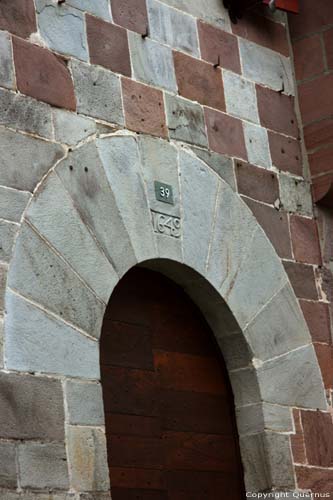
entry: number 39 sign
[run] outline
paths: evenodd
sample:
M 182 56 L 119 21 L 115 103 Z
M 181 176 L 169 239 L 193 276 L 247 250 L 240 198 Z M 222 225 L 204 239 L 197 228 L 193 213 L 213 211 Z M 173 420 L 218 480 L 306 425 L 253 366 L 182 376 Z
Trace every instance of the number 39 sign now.
M 155 190 L 155 194 L 156 198 L 158 201 L 174 205 L 172 186 L 158 181 L 154 181 Z

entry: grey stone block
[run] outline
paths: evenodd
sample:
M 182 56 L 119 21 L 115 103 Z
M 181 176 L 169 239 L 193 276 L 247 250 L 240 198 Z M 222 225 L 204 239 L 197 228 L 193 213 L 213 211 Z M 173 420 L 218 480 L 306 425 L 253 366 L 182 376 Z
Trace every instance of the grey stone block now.
M 248 157 L 249 162 L 253 164 L 261 166 L 267 168 L 271 168 L 272 164 L 270 153 L 267 130 L 265 128 L 245 122 L 243 123 L 244 129 L 245 140 Z
M 68 419 L 70 424 L 77 424 L 95 426 L 104 425 L 104 414 L 102 390 L 101 385 L 96 383 L 87 383 L 68 380 L 65 385 L 65 390 L 68 412 Z
M 77 500 L 111 500 L 111 495 L 108 491 L 108 493 L 91 493 L 93 494 L 87 493 L 83 493 L 79 495 L 79 499 Z
M 5 294 L 7 277 L 8 265 L 4 264 L 0 264 L 0 314 L 3 313 L 4 309 L 4 296 Z
M 245 40 L 240 38 L 239 41 L 241 60 L 243 69 L 243 73 L 245 77 L 256 82 L 267 86 L 277 91 L 283 91 L 289 95 L 295 95 L 294 82 L 292 72 L 290 59 L 278 53 L 251 42 Z
M 102 252 L 97 243 L 77 212 L 72 201 L 59 178 L 53 172 L 47 179 L 39 192 L 33 199 L 26 214 L 27 218 L 35 227 L 65 259 L 72 267 L 105 302 L 107 302 L 114 287 L 118 280 L 116 273 L 110 263 Z
M 2 154 L 0 160 L 0 172 L 1 184 L 10 187 L 27 191 L 32 191 L 45 173 L 53 166 L 56 161 L 63 157 L 65 153 L 63 147 L 36 138 L 3 129 L 0 135 L 0 146 Z
M 261 401 L 259 384 L 258 381 L 257 374 L 254 368 L 250 366 L 250 368 L 241 369 L 229 372 L 230 381 L 232 386 L 236 408 L 241 406 L 255 404 Z
M 299 305 L 292 288 L 288 282 L 259 313 L 245 330 L 244 333 L 248 340 L 255 354 L 255 357 L 263 361 L 278 356 L 310 342 L 310 335 Z
M 129 31 L 129 42 L 134 78 L 148 84 L 163 88 L 172 92 L 177 92 L 177 86 L 172 53 L 171 49 L 147 38 L 143 40 L 142 36 Z
M 234 73 L 224 70 L 223 73 L 224 91 L 225 95 L 226 107 L 228 113 L 255 123 L 259 123 L 259 118 L 255 86 L 253 83 L 246 80 Z
M 0 487 L 11 488 L 17 488 L 16 467 L 16 444 L 9 442 L 4 442 L 0 441 Z
M 96 123 L 94 121 L 82 116 L 60 109 L 54 109 L 52 113 L 53 115 L 54 133 L 56 141 L 70 145 L 75 145 L 82 141 L 97 131 Z
M 314 349 L 312 345 L 307 345 L 282 356 L 266 362 L 258 369 L 258 379 L 260 384 L 262 397 L 263 401 L 275 404 L 285 405 L 308 408 L 316 408 L 325 410 L 327 407 L 324 388 L 318 363 Z
M 203 110 L 199 104 L 195 104 L 179 97 L 165 94 L 165 101 L 167 118 L 167 122 L 169 130 L 169 134 L 171 139 L 182 141 L 201 146 L 208 146 Z
M 235 277 L 232 281 L 228 278 L 221 288 L 221 292 L 241 327 L 244 328 L 262 308 L 282 287 L 287 281 L 287 277 L 283 267 L 272 246 L 262 229 L 259 226 L 255 231 L 248 247 L 246 255 L 240 264 Z
M 11 373 L 0 372 L 0 437 L 7 439 L 35 439 L 55 441 L 64 441 L 64 419 L 63 396 L 61 382 L 54 379 L 23 374 L 22 375 Z
M 228 369 L 236 369 L 248 367 L 250 364 L 253 356 L 251 350 L 245 337 L 244 336 L 243 332 L 238 334 L 226 335 L 217 336 L 218 343 L 221 349 L 223 356 L 225 362 Z
M 3 333 L 4 327 L 4 322 L 2 314 L 0 317 L 0 368 L 3 368 L 4 364 L 3 348 L 4 336 L 4 331 Z
M 69 484 L 66 457 L 65 444 L 56 444 L 50 443 L 46 444 L 34 443 L 25 443 L 18 446 L 18 458 L 20 473 L 20 481 L 21 487 L 38 488 L 46 488 L 67 489 Z
M 234 170 L 232 159 L 230 157 L 209 151 L 204 150 L 197 148 L 192 148 L 193 152 L 203 161 L 219 175 L 224 181 L 228 183 L 230 187 L 234 190 L 236 190 L 236 186 Z
M 36 134 L 43 137 L 52 138 L 51 108 L 46 104 L 31 98 L 2 89 L 0 89 L 0 124 L 18 130 L 20 130 Z
M 157 253 L 153 236 L 153 232 L 150 212 L 146 195 L 146 190 L 141 171 L 141 164 L 137 142 L 133 136 L 119 136 L 121 135 L 97 140 L 97 148 L 116 201 L 117 206 L 122 218 L 128 233 L 138 261 L 139 262 L 156 257 Z
M 13 62 L 13 58 L 12 47 L 11 43 L 10 36 L 7 32 L 0 31 L 0 86 L 11 89 L 15 88 L 15 82 Z
M 109 473 L 107 461 L 106 442 L 105 434 L 102 429 L 90 427 L 80 427 L 68 426 L 68 453 L 71 466 L 71 487 L 78 491 L 108 491 L 110 486 L 109 481 Z
M 162 43 L 169 45 L 173 48 L 192 54 L 197 57 L 199 57 L 199 45 L 197 28 L 195 18 L 183 13 L 180 11 L 169 7 L 157 0 L 148 0 L 148 10 L 150 31 L 148 36 Z
M 115 198 L 108 180 L 102 163 L 94 143 L 90 143 L 74 151 L 57 167 L 57 172 L 71 196 L 82 218 L 88 225 L 111 262 L 112 262 L 119 276 L 123 275 L 129 268 L 135 265 L 137 261 L 125 226 L 117 206 Z M 107 294 L 111 292 L 110 288 L 105 287 L 104 300 L 108 300 Z
M 21 218 L 22 214 L 28 203 L 31 197 L 30 193 L 24 191 L 20 191 L 2 186 L 0 186 L 0 218 L 5 219 L 12 222 L 19 222 Z
M 289 433 L 293 432 L 293 420 L 291 410 L 290 408 L 281 406 L 262 403 L 257 403 L 259 404 L 244 406 L 236 409 L 238 431 L 240 435 L 255 434 L 268 430 Z
M 99 338 L 101 329 L 105 306 L 73 271 L 66 262 L 62 260 L 28 224 L 24 223 L 21 228 L 15 249 L 15 253 L 8 278 L 8 286 L 28 298 L 41 305 L 47 310 L 52 311 L 60 318 L 80 328 L 92 336 Z
M 77 102 L 77 110 L 79 113 L 101 119 L 111 123 L 124 124 L 124 119 L 122 107 L 121 89 L 119 77 L 111 72 L 99 67 L 82 63 L 78 61 L 72 60 L 71 66 L 74 81 L 75 91 Z
M 69 7 L 67 3 L 63 4 L 59 4 L 55 3 L 51 0 L 36 0 L 36 5 L 37 17 L 40 34 L 43 39 L 49 48 L 61 53 L 73 56 L 86 61 L 88 60 L 88 54 L 87 39 L 85 31 L 85 25 L 84 14 L 80 11 Z
M 94 15 L 102 18 L 108 21 L 112 20 L 111 19 L 111 15 L 110 6 L 109 0 L 100 0 L 96 1 L 90 0 L 66 0 L 66 3 L 71 6 Z
M 54 493 L 50 491 L 46 493 L 36 491 L 30 491 L 26 490 L 21 492 L 15 492 L 12 490 L 4 490 L 0 488 L 0 498 L 3 498 L 5 500 L 78 500 L 78 497 L 76 493 Z
M 213 226 L 215 212 L 216 198 L 218 190 L 218 176 L 210 170 L 207 165 L 195 157 L 183 151 L 180 151 L 180 157 L 181 188 L 183 207 L 183 242 L 184 262 L 199 272 L 205 275 L 211 233 Z
M 52 373 L 82 378 L 99 379 L 99 351 L 97 341 L 90 339 L 68 325 L 48 315 L 42 310 L 34 306 L 22 298 L 8 291 L 6 299 L 7 318 L 5 325 L 5 366 L 9 369 L 21 371 Z
M 0 261 L 9 262 L 11 258 L 14 241 L 14 239 L 19 228 L 19 225 L 15 223 L 4 221 L 6 220 L 0 220 Z
M 202 3 L 197 0 L 162 0 L 164 3 L 186 12 L 190 14 L 195 17 L 203 19 L 212 24 L 216 25 L 221 28 L 227 31 L 231 30 L 230 26 L 230 22 L 228 12 L 224 7 L 220 0 L 208 0 Z
M 312 200 L 310 183 L 301 179 L 297 179 L 283 174 L 279 174 L 280 196 L 281 204 L 286 211 L 312 216 L 313 214 Z

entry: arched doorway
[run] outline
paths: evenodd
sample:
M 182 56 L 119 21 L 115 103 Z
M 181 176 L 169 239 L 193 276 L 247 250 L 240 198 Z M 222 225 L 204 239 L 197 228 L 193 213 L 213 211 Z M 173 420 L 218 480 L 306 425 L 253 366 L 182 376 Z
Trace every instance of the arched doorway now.
M 234 412 L 233 397 L 224 363 L 214 337 L 203 317 L 181 288 L 159 273 L 144 269 L 134 268 L 123 278 L 114 291 L 105 314 L 101 340 L 101 370 L 112 500 L 220 500 L 222 496 L 232 500 L 239 500 L 244 497 L 243 477 Z

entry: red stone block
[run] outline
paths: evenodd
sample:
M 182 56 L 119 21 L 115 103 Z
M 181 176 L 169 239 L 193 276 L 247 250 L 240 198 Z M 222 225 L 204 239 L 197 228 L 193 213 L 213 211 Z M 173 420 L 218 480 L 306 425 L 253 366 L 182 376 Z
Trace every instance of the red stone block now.
M 313 340 L 315 342 L 321 342 L 331 344 L 330 318 L 329 313 L 329 308 L 328 304 L 320 302 L 313 302 L 301 300 L 300 303 L 302 310 Z
M 299 134 L 297 120 L 294 107 L 294 98 L 266 88 L 256 85 L 257 94 L 259 115 L 261 124 L 266 128 L 297 138 Z
M 70 73 L 64 60 L 46 49 L 31 44 L 20 39 L 13 37 L 13 47 L 17 84 L 19 91 L 36 99 L 46 102 L 55 106 L 66 108 L 74 111 L 76 107 L 76 102 L 74 92 L 74 88 Z
M 297 15 L 289 15 L 289 24 L 292 37 L 295 38 L 305 35 L 307 35 L 320 30 L 326 25 L 333 24 L 333 4 L 331 1 L 323 0 L 316 0 L 315 5 L 312 0 L 302 0 L 300 3 L 300 13 Z
M 115 72 L 120 73 L 126 76 L 131 76 L 131 67 L 127 31 L 120 27 L 89 15 L 86 15 L 88 46 L 89 44 L 90 63 L 100 65 Z
M 308 150 L 309 150 L 323 146 L 333 142 L 333 119 L 327 118 L 304 127 L 304 133 L 306 146 Z
M 300 411 L 297 409 L 293 409 L 293 416 L 295 425 L 295 429 L 296 433 L 293 435 L 291 435 L 291 444 L 294 462 L 295 463 L 299 463 L 304 464 L 306 463 L 305 446 L 302 426 L 300 416 Z
M 286 271 L 288 275 L 289 279 L 297 297 L 310 300 L 318 300 L 318 292 L 316 286 L 314 270 L 312 266 L 300 263 L 290 262 L 283 262 Z
M 236 161 L 235 166 L 235 171 L 237 182 L 238 192 L 249 197 L 266 203 L 273 204 L 279 197 L 279 187 L 276 174 L 272 172 L 240 161 Z
M 198 23 L 198 29 L 202 59 L 206 60 L 214 65 L 218 65 L 232 71 L 240 74 L 241 72 L 239 49 L 237 37 L 218 28 L 200 21 Z
M 111 5 L 113 20 L 115 23 L 129 30 L 142 34 L 146 34 L 148 29 L 148 20 L 146 4 L 146 0 L 111 0 Z
M 320 35 L 314 35 L 294 42 L 293 47 L 296 78 L 298 80 L 303 80 L 314 76 L 320 74 L 325 71 L 323 50 Z
M 309 154 L 309 158 L 310 170 L 313 177 L 319 174 L 331 172 L 333 171 L 332 157 L 333 153 L 333 145 L 331 145 L 313 153 Z
M 225 106 L 224 92 L 221 69 L 216 68 L 212 65 L 179 52 L 174 52 L 174 61 L 179 94 L 191 100 L 196 101 L 204 105 L 224 111 Z
M 322 375 L 325 388 L 328 389 L 332 389 L 333 385 L 333 351 L 331 345 L 323 344 L 314 344 L 315 349 Z M 332 447 L 333 445 L 333 438 L 332 440 Z
M 333 28 L 329 29 L 330 30 L 325 31 L 323 35 L 325 47 L 326 57 L 327 64 L 329 69 L 333 69 Z
M 333 114 L 333 94 L 332 90 L 333 86 L 333 74 L 329 74 L 327 75 L 323 75 L 311 81 L 300 84 L 298 88 L 300 107 L 304 125 L 310 123 L 316 120 L 320 120 L 329 117 Z
M 300 176 L 302 175 L 302 156 L 300 142 L 297 140 L 268 130 L 268 134 L 271 156 L 273 165 L 277 168 Z
M 276 251 L 281 258 L 292 259 L 291 248 L 291 244 L 289 230 L 288 217 L 286 213 L 279 211 L 272 207 L 258 203 L 245 197 L 244 200 L 251 210 L 273 245 Z
M 295 468 L 298 486 L 300 488 L 306 490 L 310 489 L 314 492 L 318 494 L 333 493 L 333 470 L 326 469 L 322 468 L 316 468 L 296 466 Z
M 317 225 L 315 220 L 299 216 L 292 215 L 290 219 L 291 238 L 294 254 L 296 261 L 301 262 L 320 265 L 322 262 L 319 241 Z
M 317 411 L 301 411 L 301 415 L 304 433 L 306 452 L 309 464 L 312 465 L 326 467 L 332 467 L 333 463 L 333 429 L 332 418 L 330 414 Z
M 164 109 L 163 94 L 161 91 L 128 79 L 122 79 L 123 98 L 126 127 L 132 130 L 162 137 L 167 137 L 167 130 L 165 113 Z
M 0 0 L 0 29 L 7 31 L 22 38 L 28 38 L 33 33 L 37 31 L 34 1 L 32 0 Z
M 222 154 L 226 154 L 247 160 L 247 153 L 245 143 L 243 126 L 241 120 L 234 118 L 223 113 L 211 109 L 205 108 L 205 117 L 209 143 L 209 146 L 212 150 Z
M 263 16 L 255 14 L 249 13 L 243 16 L 241 21 L 236 24 L 232 24 L 232 30 L 236 35 L 278 52 L 286 56 L 289 56 L 289 48 L 286 29 L 284 25 L 275 22 Z

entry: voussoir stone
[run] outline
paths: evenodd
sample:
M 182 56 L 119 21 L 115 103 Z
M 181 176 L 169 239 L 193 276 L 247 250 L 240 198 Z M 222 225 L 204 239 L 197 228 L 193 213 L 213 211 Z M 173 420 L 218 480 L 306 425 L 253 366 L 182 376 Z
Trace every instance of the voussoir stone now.
M 6 88 L 11 89 L 15 87 L 14 68 L 13 64 L 13 60 L 12 47 L 9 34 L 1 31 L 0 34 L 0 85 Z
M 52 110 L 55 140 L 58 142 L 70 145 L 75 145 L 81 141 L 82 141 L 97 131 L 96 123 L 91 119 L 60 109 L 56 109 Z
M 0 261 L 9 262 L 11 258 L 13 245 L 14 243 L 14 239 L 19 228 L 19 225 L 15 223 L 4 221 L 6 220 L 0 220 Z
M 0 437 L 7 439 L 34 439 L 60 441 L 64 440 L 64 418 L 63 397 L 61 381 L 49 378 L 22 374 L 22 375 L 0 372 L 0 401 L 1 405 L 0 424 Z
M 194 147 L 192 149 L 195 154 L 219 175 L 221 179 L 225 181 L 234 190 L 236 190 L 235 174 L 234 171 L 232 159 L 228 156 L 223 155 L 210 151 L 208 151 Z

